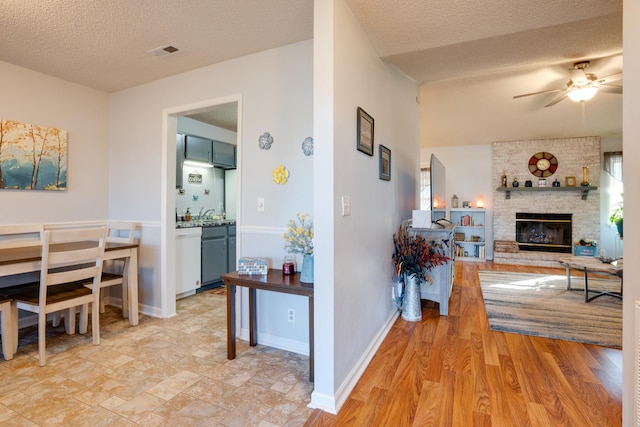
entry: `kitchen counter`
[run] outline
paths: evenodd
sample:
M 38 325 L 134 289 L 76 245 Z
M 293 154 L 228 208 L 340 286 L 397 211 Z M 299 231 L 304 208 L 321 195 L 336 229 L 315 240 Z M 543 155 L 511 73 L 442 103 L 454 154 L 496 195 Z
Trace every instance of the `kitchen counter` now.
M 205 227 L 212 227 L 236 225 L 236 220 L 225 220 L 221 221 L 217 220 L 206 220 L 202 221 L 198 220 L 192 221 L 180 221 L 176 222 L 176 228 L 182 228 Z

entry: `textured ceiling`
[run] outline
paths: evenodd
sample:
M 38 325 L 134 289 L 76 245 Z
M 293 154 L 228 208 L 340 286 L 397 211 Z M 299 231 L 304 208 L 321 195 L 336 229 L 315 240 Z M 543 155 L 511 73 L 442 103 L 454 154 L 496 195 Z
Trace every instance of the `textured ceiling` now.
M 62 2 L 58 0 L 0 0 L 0 60 L 110 93 L 194 69 L 264 50 L 312 38 L 313 34 L 313 0 L 190 0 L 186 2 L 171 0 L 79 0 Z M 397 66 L 420 84 L 497 75 L 529 69 L 560 66 L 564 70 L 575 60 L 603 58 L 622 54 L 622 0 L 345 0 L 365 30 L 381 58 Z M 515 94 L 543 90 L 562 81 L 521 81 L 509 89 Z M 162 58 L 153 56 L 147 51 L 169 44 L 178 47 L 181 52 Z

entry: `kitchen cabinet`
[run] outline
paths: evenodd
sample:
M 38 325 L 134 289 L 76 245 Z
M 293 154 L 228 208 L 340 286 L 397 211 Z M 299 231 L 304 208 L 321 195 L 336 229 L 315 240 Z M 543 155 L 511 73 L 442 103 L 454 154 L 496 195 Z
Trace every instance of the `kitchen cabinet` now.
M 214 164 L 224 167 L 235 168 L 236 166 L 236 149 L 235 145 L 230 144 L 218 141 L 213 141 L 213 160 Z
M 201 265 L 201 281 L 203 286 L 216 282 L 221 280 L 220 276 L 228 271 L 228 249 L 227 226 L 202 227 Z
M 236 265 L 236 226 L 231 224 L 228 228 L 228 241 L 227 272 L 232 272 L 237 270 Z
M 210 163 L 213 163 L 212 140 L 195 136 L 187 135 L 185 138 L 185 159 Z

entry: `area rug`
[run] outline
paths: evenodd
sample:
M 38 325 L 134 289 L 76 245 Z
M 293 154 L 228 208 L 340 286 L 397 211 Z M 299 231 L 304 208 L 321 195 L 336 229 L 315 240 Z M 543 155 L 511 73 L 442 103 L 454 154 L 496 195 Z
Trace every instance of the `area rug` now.
M 588 303 L 584 303 L 584 291 L 566 290 L 567 280 L 566 275 L 546 275 L 523 273 L 488 271 L 480 270 L 478 273 L 490 326 L 493 330 L 579 342 L 621 349 L 622 341 L 622 300 L 611 296 L 602 296 Z M 619 280 L 589 279 L 589 289 L 620 291 Z M 572 288 L 583 289 L 584 282 L 583 277 L 571 277 Z

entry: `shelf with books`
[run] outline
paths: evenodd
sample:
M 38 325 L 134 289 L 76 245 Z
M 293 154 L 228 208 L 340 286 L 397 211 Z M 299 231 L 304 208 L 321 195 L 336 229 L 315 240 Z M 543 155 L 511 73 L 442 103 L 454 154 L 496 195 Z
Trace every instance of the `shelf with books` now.
M 482 261 L 486 260 L 485 249 L 486 234 L 485 227 L 486 216 L 484 208 L 450 208 L 450 215 L 451 220 L 455 225 L 454 236 L 454 240 L 456 248 L 456 256 L 458 260 L 466 261 Z

